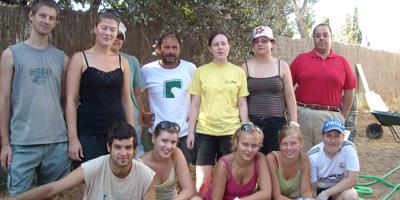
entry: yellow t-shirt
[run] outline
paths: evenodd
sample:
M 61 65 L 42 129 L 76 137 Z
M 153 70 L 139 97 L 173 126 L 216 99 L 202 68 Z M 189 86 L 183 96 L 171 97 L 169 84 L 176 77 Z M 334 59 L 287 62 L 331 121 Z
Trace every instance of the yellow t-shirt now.
M 199 133 L 215 136 L 220 136 L 233 135 L 234 133 L 240 126 L 239 110 L 237 104 L 238 97 L 248 96 L 249 94 L 247 87 L 246 75 L 243 69 L 231 63 L 217 64 L 212 62 L 198 68 L 195 73 L 190 87 L 188 92 L 192 95 L 200 96 L 201 100 L 196 132 Z

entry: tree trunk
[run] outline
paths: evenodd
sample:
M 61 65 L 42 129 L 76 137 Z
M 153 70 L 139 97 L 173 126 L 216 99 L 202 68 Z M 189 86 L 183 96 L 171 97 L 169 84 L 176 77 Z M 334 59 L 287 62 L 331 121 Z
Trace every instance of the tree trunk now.
M 300 38 L 309 38 L 309 34 L 305 26 L 304 16 L 305 10 L 306 12 L 307 4 L 308 0 L 303 0 L 303 3 L 301 7 L 299 7 L 299 3 L 298 0 L 292 0 L 292 1 L 294 12 L 296 16 L 296 22 L 300 36 L 302 37 Z
M 305 29 L 305 24 L 303 15 L 302 15 L 297 16 L 296 14 L 296 22 L 301 38 L 310 38 L 309 35 L 309 34 L 306 28 Z
M 101 0 L 90 0 L 91 4 L 91 5 L 89 9 L 89 14 L 90 12 L 93 16 L 93 14 L 97 14 L 97 12 L 101 4 Z

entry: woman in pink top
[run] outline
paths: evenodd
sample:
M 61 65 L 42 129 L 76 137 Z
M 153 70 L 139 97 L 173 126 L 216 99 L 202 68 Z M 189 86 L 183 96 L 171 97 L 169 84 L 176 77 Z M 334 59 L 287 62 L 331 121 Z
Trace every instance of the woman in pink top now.
M 271 199 L 271 179 L 268 170 L 265 170 L 267 167 L 265 156 L 261 153 L 258 152 L 263 140 L 263 133 L 257 126 L 250 124 L 244 124 L 236 131 L 232 138 L 232 144 L 233 152 L 222 157 L 217 163 L 212 184 L 212 190 L 209 190 L 206 195 L 206 199 L 219 200 L 219 199 L 228 200 L 239 199 L 244 200 Z M 256 188 L 257 182 L 259 187 L 258 191 L 254 192 Z

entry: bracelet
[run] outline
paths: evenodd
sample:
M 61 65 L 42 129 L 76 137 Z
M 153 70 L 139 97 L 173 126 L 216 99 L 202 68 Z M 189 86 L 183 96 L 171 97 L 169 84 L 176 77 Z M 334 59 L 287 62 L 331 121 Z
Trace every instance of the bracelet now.
M 301 127 L 300 126 L 297 122 L 293 121 L 290 121 L 289 124 L 289 126 Z

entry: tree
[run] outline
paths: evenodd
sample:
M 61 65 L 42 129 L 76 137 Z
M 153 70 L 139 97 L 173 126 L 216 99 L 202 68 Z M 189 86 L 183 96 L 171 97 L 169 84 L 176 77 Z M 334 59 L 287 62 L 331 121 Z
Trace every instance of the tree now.
M 298 31 L 302 39 L 303 38 L 309 38 L 310 36 L 310 31 L 314 23 L 315 23 L 314 18 L 314 14 L 310 7 L 318 1 L 319 0 L 292 0 L 292 10 L 296 16 L 295 20 L 297 25 Z
M 290 0 L 232 0 L 228 1 L 224 0 L 190 0 L 170 1 L 148 0 L 128 0 L 124 1 L 116 0 L 107 0 L 108 6 L 120 10 L 124 19 L 128 19 L 130 24 L 158 22 L 162 24 L 161 30 L 172 30 L 179 33 L 184 39 L 189 40 L 193 47 L 195 58 L 197 63 L 205 63 L 208 58 L 205 53 L 209 33 L 214 30 L 221 30 L 227 32 L 230 36 L 232 49 L 230 54 L 233 61 L 240 62 L 250 50 L 250 34 L 252 29 L 259 25 L 269 25 L 274 31 L 275 35 L 286 36 L 293 36 L 293 31 L 288 26 L 287 16 L 290 11 L 288 7 Z
M 30 0 L 0 0 L 0 5 L 16 5 L 20 6 L 25 7 L 28 5 L 29 1 Z
M 346 16 L 345 23 L 342 27 L 341 32 L 341 34 L 339 38 L 339 41 L 344 43 L 351 44 L 361 44 L 362 40 L 362 33 L 359 27 L 358 16 L 358 11 L 357 6 L 354 10 L 353 14 L 352 16 L 348 14 Z
M 196 63 L 204 63 L 207 58 L 205 51 L 207 43 L 207 38 L 211 31 L 216 30 L 221 30 L 227 32 L 231 37 L 231 60 L 239 62 L 249 53 L 251 48 L 250 41 L 250 34 L 253 28 L 259 25 L 269 25 L 274 31 L 275 36 L 285 36 L 290 37 L 293 35 L 293 31 L 289 25 L 287 17 L 291 12 L 290 0 L 183 0 L 168 1 L 152 0 L 54 0 L 59 4 L 62 9 L 67 10 L 73 8 L 73 3 L 81 4 L 86 7 L 89 4 L 88 12 L 93 15 L 102 7 L 114 9 L 119 11 L 123 22 L 131 25 L 142 24 L 156 23 L 160 24 L 160 30 L 172 30 L 179 33 L 183 39 L 189 40 L 193 48 L 192 49 Z M 143 35 L 149 43 L 154 38 L 149 38 L 143 31 Z M 20 0 L 14 0 L 16 3 Z
M 322 22 L 324 24 L 326 24 L 330 26 L 330 19 L 327 17 L 323 17 Z

